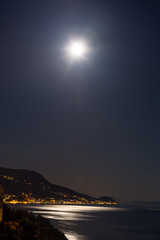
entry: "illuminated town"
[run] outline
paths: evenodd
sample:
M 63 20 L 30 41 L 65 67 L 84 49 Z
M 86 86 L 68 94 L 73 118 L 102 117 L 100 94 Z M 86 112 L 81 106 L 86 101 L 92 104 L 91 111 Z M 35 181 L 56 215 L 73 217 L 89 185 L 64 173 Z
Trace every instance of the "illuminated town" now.
M 12 175 L 10 177 L 9 174 L 0 174 L 2 183 L 4 187 L 4 193 L 3 202 L 7 204 L 65 204 L 72 205 L 70 204 L 79 205 L 114 205 L 119 204 L 111 198 L 107 198 L 107 199 L 104 198 L 98 199 L 85 195 L 78 193 L 68 189 L 64 189 L 55 190 L 55 184 L 54 186 L 47 181 L 43 178 L 40 179 L 40 181 L 34 180 L 30 177 L 29 176 L 25 177 L 26 176 L 16 177 Z
M 79 198 L 76 196 L 72 196 L 74 197 L 73 199 L 69 199 L 67 195 L 63 195 L 64 199 L 58 200 L 57 200 L 53 198 L 49 198 L 45 199 L 41 198 L 35 198 L 32 194 L 32 193 L 29 194 L 23 193 L 19 196 L 6 194 L 4 194 L 4 203 L 9 204 L 73 204 L 78 205 L 82 204 L 87 205 L 104 205 L 117 204 L 117 202 L 110 202 L 112 201 L 107 202 L 98 200 L 92 201 L 90 201 L 84 198 Z

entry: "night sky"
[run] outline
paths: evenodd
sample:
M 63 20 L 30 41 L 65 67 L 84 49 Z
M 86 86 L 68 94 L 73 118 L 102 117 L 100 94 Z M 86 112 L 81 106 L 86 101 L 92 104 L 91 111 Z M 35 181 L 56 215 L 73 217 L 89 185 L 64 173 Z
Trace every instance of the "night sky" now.
M 109 195 L 121 201 L 144 200 L 153 200 L 160 201 L 160 52 L 160 8 L 159 1 L 111 0 L 112 1 L 66 0 L 5 1 L 0 2 L 0 115 L 0 167 L 29 169 L 38 171 L 47 179 L 53 183 L 65 186 L 75 190 L 95 196 Z M 63 53 L 63 48 L 68 42 L 70 38 L 80 38 L 85 39 L 90 47 L 86 60 L 72 61 Z

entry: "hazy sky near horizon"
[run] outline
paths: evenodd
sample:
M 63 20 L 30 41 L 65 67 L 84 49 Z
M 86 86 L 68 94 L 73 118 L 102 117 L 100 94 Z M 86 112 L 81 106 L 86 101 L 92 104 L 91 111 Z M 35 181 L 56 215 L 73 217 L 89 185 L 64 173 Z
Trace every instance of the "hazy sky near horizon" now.
M 0 124 L 0 166 L 5 167 L 30 169 L 38 171 L 53 183 L 65 186 L 75 190 L 95 196 L 110 195 L 121 201 L 138 200 L 160 200 L 160 51 L 160 6 L 159 1 L 127 1 L 122 0 L 98 1 L 61 0 L 53 1 L 48 0 L 20 1 L 1 1 L 0 6 L 0 56 L 1 60 L 0 75 L 0 107 L 1 111 Z M 90 49 L 87 60 L 73 61 L 66 57 L 62 50 L 71 38 L 81 38 L 88 42 Z

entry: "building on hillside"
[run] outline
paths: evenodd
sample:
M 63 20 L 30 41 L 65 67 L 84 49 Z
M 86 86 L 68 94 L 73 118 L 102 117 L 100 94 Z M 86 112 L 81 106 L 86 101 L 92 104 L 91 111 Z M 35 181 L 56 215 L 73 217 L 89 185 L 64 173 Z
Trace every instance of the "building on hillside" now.
M 4 190 L 2 185 L 0 182 L 0 223 L 2 221 L 3 215 L 3 196 Z

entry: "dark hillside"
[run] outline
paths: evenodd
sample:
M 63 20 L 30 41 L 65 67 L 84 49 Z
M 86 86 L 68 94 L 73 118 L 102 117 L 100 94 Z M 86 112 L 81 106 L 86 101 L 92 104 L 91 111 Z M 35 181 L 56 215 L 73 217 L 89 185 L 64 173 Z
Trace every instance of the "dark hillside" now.
M 4 187 L 5 192 L 8 194 L 19 194 L 24 192 L 30 194 L 28 193 L 32 193 L 35 197 L 53 197 L 57 199 L 62 198 L 62 195 L 66 194 L 67 196 L 71 196 L 71 197 L 75 196 L 75 195 L 80 197 L 91 198 L 91 197 L 76 192 L 70 189 L 57 185 L 53 184 L 49 182 L 40 174 L 34 171 L 20 169 L 16 169 L 0 168 L 0 173 L 1 181 Z
M 27 170 L 21 169 L 16 169 L 2 168 L 1 166 L 0 171 L 0 182 L 2 182 L 4 189 L 4 193 L 8 195 L 12 195 L 12 199 L 14 198 L 14 194 L 20 201 L 20 199 L 24 199 L 24 196 L 31 196 L 32 198 L 41 199 L 46 199 L 44 200 L 51 199 L 51 198 L 58 201 L 61 200 L 71 201 L 71 203 L 77 203 L 77 204 L 82 202 L 85 203 L 101 204 L 100 201 L 105 202 L 103 203 L 108 202 L 110 203 L 115 202 L 111 197 L 102 197 L 97 199 L 87 195 L 79 193 L 68 188 L 61 186 L 53 184 L 48 181 L 40 174 L 34 171 Z

